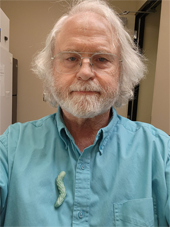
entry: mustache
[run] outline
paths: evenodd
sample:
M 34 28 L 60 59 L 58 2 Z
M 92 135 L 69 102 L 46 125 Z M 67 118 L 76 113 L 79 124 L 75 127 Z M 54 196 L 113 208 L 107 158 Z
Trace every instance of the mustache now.
M 97 92 L 101 93 L 99 92 L 104 92 L 104 90 L 100 85 L 95 83 L 91 81 L 89 82 L 85 82 L 87 83 L 81 82 L 77 82 L 71 85 L 70 84 L 69 91 L 70 93 L 74 91 L 90 91 Z

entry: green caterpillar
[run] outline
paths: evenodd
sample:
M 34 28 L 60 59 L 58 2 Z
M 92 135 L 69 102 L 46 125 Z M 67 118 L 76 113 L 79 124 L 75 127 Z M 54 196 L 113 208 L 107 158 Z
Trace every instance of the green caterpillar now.
M 63 202 L 66 196 L 66 190 L 63 182 L 63 178 L 64 178 L 66 174 L 63 170 L 58 176 L 56 179 L 56 184 L 59 192 L 59 196 L 54 206 L 56 208 L 58 208 Z

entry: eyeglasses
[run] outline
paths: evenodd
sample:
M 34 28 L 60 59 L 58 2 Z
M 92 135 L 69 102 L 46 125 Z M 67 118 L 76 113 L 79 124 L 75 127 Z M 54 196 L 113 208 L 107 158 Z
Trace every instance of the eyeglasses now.
M 84 52 L 76 53 L 78 52 L 63 51 L 65 52 L 61 52 L 57 53 L 54 57 L 50 58 L 55 61 L 54 64 L 55 69 L 57 72 L 65 74 L 74 73 L 78 71 L 82 65 L 83 58 L 84 59 L 89 59 L 90 61 L 90 65 L 93 71 L 94 71 L 101 74 L 106 74 L 110 72 L 114 74 L 117 70 L 119 65 L 119 62 L 123 62 L 115 55 L 110 53 L 95 53 L 90 57 L 82 57 L 81 54 L 85 55 L 89 55 L 89 53 Z

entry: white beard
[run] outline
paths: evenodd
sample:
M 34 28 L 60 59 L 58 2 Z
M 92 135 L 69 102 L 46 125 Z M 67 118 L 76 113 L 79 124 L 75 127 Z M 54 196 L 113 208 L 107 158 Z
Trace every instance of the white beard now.
M 63 85 L 60 84 L 55 81 L 56 83 L 55 90 L 53 94 L 57 102 L 61 107 L 61 108 L 65 110 L 74 116 L 80 118 L 92 118 L 98 115 L 100 115 L 104 113 L 110 109 L 114 104 L 117 101 L 119 89 L 119 84 L 114 90 L 113 86 L 108 85 L 108 86 L 104 88 L 98 83 L 91 81 L 86 82 L 82 81 L 78 81 L 70 86 L 69 88 L 63 88 Z M 90 94 L 79 94 L 73 92 L 76 91 L 94 91 L 94 93 L 89 95 Z

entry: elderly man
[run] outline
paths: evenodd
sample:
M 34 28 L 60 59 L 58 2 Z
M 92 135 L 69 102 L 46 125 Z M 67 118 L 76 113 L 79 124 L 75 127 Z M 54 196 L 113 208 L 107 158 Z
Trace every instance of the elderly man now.
M 134 48 L 133 43 L 113 10 L 108 7 L 105 2 L 94 0 L 84 0 L 76 5 L 58 21 L 49 35 L 44 49 L 40 52 L 35 60 L 34 70 L 44 82 L 46 98 L 53 106 L 59 105 L 57 113 L 39 120 L 22 124 L 18 123 L 9 127 L 0 138 L 1 172 L 0 178 L 1 196 L 1 222 L 3 226 L 109 226 L 170 226 L 170 141 L 168 135 L 148 124 L 133 122 L 118 115 L 112 106 L 120 106 L 126 103 L 132 96 L 133 88 L 143 76 L 146 69 L 139 54 Z

